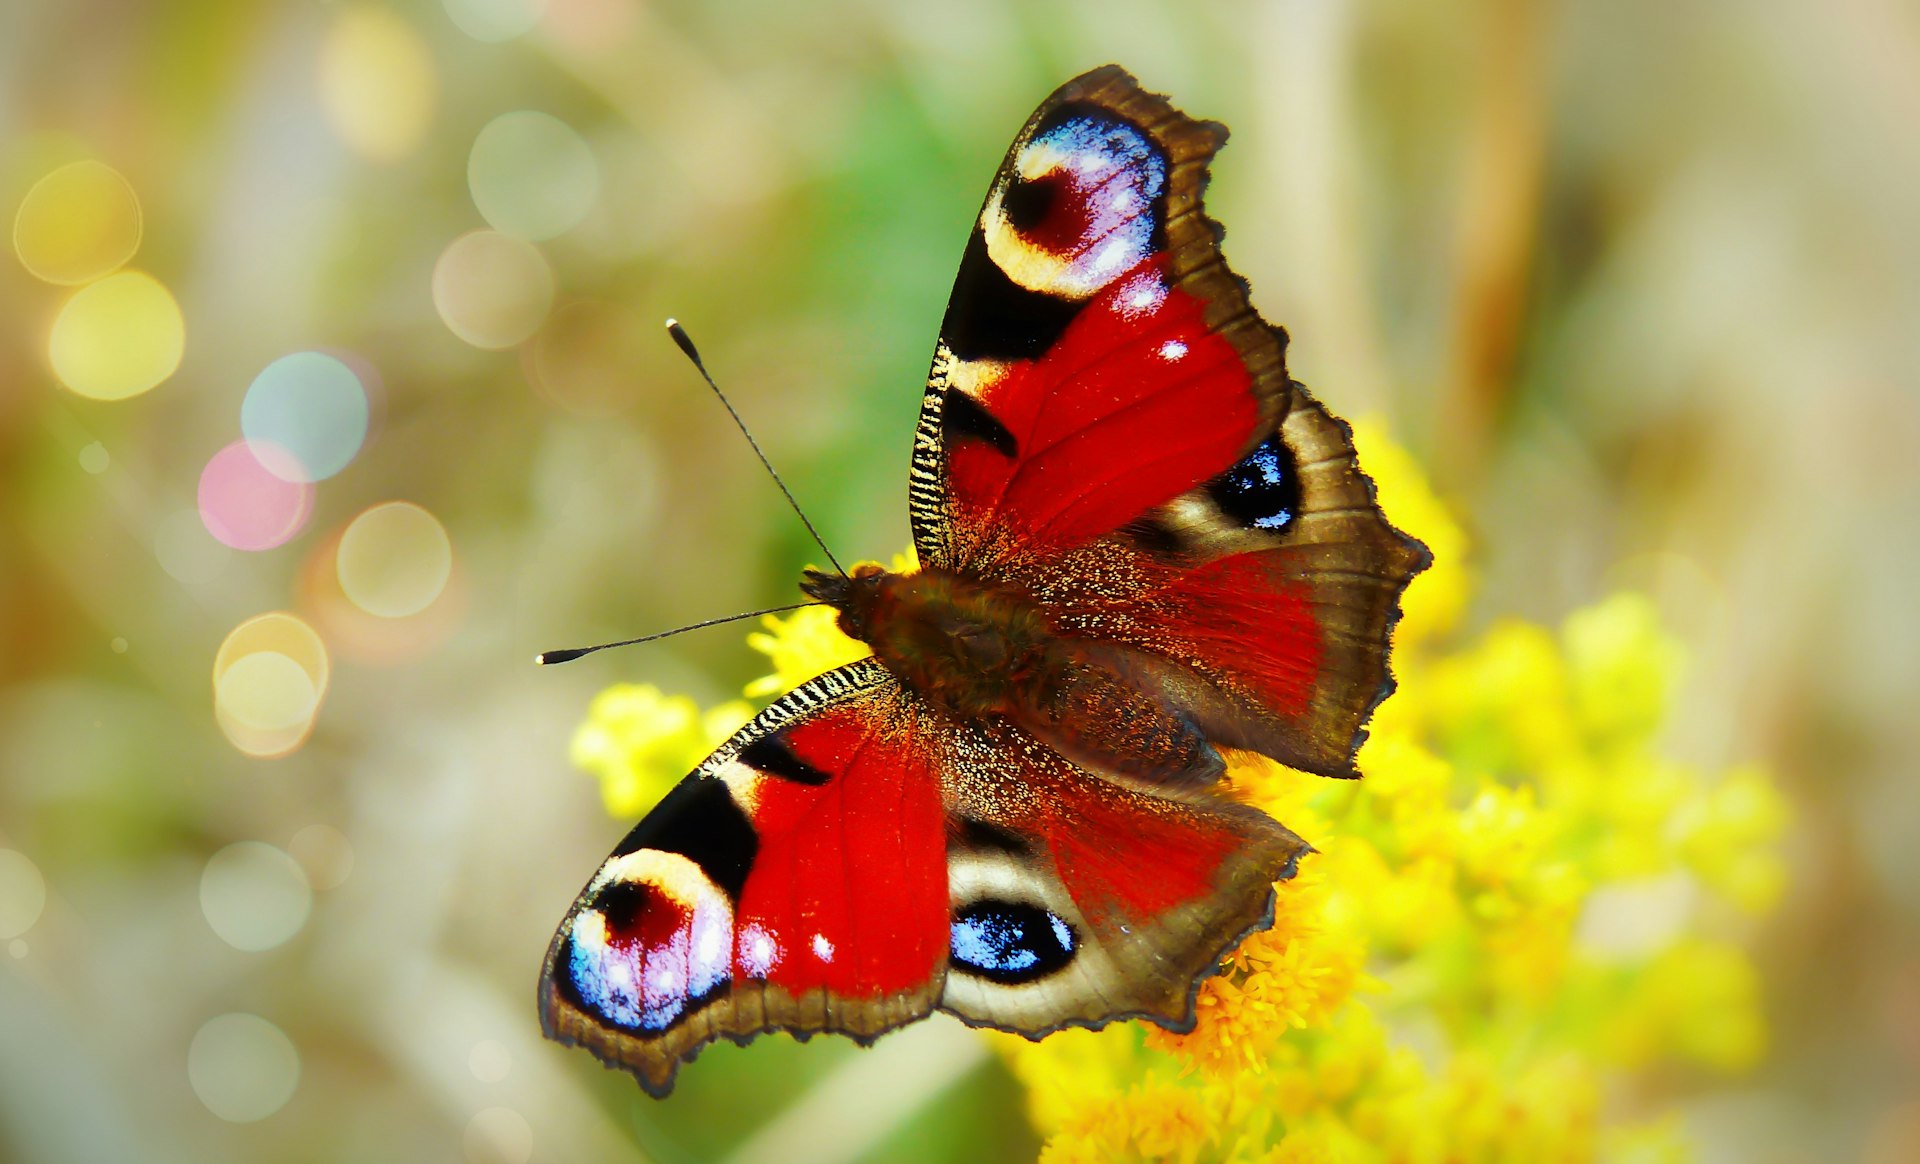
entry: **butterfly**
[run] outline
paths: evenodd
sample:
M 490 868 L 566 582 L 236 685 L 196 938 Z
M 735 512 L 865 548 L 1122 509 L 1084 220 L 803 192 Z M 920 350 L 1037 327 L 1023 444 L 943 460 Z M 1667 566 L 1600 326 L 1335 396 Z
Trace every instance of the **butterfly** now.
M 1275 889 L 1311 849 L 1297 834 L 1224 790 L 1225 751 L 1249 751 L 1322 776 L 1348 777 L 1371 710 L 1393 689 L 1386 655 L 1402 592 L 1430 555 L 1384 518 L 1346 428 L 1286 374 L 1286 333 L 1259 318 L 1201 201 L 1225 126 L 1188 117 L 1114 65 L 1063 84 L 1032 114 L 1002 162 L 968 240 L 936 348 L 911 449 L 908 500 L 918 570 L 806 571 L 800 586 L 873 654 L 814 678 L 772 703 L 695 769 L 628 834 L 580 893 L 549 946 L 538 997 L 545 1034 L 631 1072 L 650 1095 L 667 1095 L 680 1065 L 720 1036 L 743 1042 L 766 1031 L 841 1033 L 864 1043 L 937 1010 L 1029 1037 L 1131 1017 L 1190 1030 L 1198 985 L 1245 935 L 1271 923 Z

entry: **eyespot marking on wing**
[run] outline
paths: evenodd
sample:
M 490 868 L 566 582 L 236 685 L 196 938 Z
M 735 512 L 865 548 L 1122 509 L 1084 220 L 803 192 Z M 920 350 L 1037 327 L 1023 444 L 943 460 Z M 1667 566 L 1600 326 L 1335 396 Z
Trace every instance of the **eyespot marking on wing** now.
M 1293 456 L 1276 431 L 1233 466 L 1206 485 L 1208 494 L 1224 515 L 1243 526 L 1278 533 L 1292 523 L 1301 506 L 1301 487 Z
M 742 763 L 764 774 L 797 783 L 813 786 L 825 785 L 831 778 L 831 774 L 803 760 L 789 748 L 778 732 L 761 736 L 742 749 L 737 758 Z
M 1165 191 L 1168 169 L 1165 155 L 1143 129 L 1092 106 L 1068 104 L 1055 111 L 1016 152 L 1005 181 L 991 192 L 978 222 L 992 263 L 1018 287 L 1075 301 L 1087 299 L 1161 246 L 1153 206 Z
M 1030 982 L 1058 972 L 1072 961 L 1079 941 L 1072 928 L 1063 918 L 1037 906 L 1024 903 L 989 899 L 974 902 L 956 911 L 952 921 L 950 958 L 954 967 L 961 972 L 992 981 L 1009 984 Z
M 717 997 L 730 982 L 733 951 L 733 911 L 730 899 L 688 856 L 644 848 L 607 863 L 589 905 L 574 916 L 561 961 L 561 984 L 576 1005 L 612 1026 L 656 1033 L 667 1029 L 702 1004 Z

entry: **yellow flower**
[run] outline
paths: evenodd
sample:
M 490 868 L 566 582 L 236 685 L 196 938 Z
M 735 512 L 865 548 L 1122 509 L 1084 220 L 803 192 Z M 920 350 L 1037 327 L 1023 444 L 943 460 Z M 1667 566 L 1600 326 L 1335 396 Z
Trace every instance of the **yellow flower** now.
M 1663 721 L 1668 697 L 1678 680 L 1684 659 L 1680 647 L 1661 632 L 1652 600 L 1637 594 L 1616 594 L 1569 617 L 1563 631 L 1573 705 L 1583 730 L 1601 744 L 1643 742 Z
M 1674 825 L 1684 862 L 1708 885 L 1746 912 L 1762 913 L 1776 904 L 1786 884 L 1786 866 L 1776 846 L 1789 819 L 1786 802 L 1761 771 L 1749 766 L 1733 770 L 1677 816 Z
M 1410 453 L 1386 437 L 1384 427 L 1372 418 L 1363 418 L 1353 424 L 1353 439 L 1359 462 L 1374 481 L 1379 504 L 1396 527 L 1425 543 L 1434 558 L 1432 566 L 1412 581 L 1403 600 L 1404 617 L 1396 630 L 1396 643 L 1402 650 L 1415 649 L 1455 628 L 1471 589 L 1465 533 L 1433 491 Z
M 1619 972 L 1635 979 L 1632 989 L 1625 990 L 1604 1031 L 1603 1050 L 1629 1066 L 1646 1066 L 1665 1058 L 1682 1058 L 1724 1071 L 1744 1070 L 1757 1063 L 1765 1048 L 1766 1034 L 1759 1010 L 1759 976 L 1744 952 L 1728 943 L 1687 938 L 1657 954 L 1644 968 Z
M 686 696 L 667 696 L 651 685 L 619 684 L 600 693 L 590 705 L 587 719 L 576 731 L 569 750 L 572 763 L 599 778 L 608 813 L 623 820 L 641 815 L 750 718 L 753 709 L 743 701 L 731 701 L 703 712 Z
M 749 697 L 778 696 L 823 672 L 871 655 L 868 646 L 842 633 L 837 624 L 837 612 L 829 606 L 817 605 L 803 607 L 785 617 L 770 614 L 762 619 L 763 630 L 748 635 L 748 646 L 768 656 L 774 667 L 773 673 L 750 682 L 744 692 Z M 892 572 L 909 572 L 919 567 L 912 549 L 891 559 L 886 568 Z
M 748 635 L 748 646 L 768 656 L 774 667 L 773 673 L 750 682 L 744 690 L 749 697 L 778 696 L 825 671 L 870 655 L 870 648 L 839 631 L 835 609 L 825 606 L 806 606 L 785 616 L 767 615 L 761 620 L 764 630 Z
M 1196 1000 L 1197 1024 L 1191 1032 L 1180 1035 L 1155 1027 L 1147 1033 L 1147 1046 L 1181 1055 L 1198 1068 L 1216 1073 L 1259 1068 L 1270 1056 L 1274 1046 L 1289 1030 L 1324 1021 L 1353 991 L 1359 979 L 1364 950 L 1357 938 L 1330 928 L 1325 919 L 1326 886 L 1310 862 L 1293 879 L 1276 885 L 1275 921 L 1270 928 L 1249 936 L 1226 960 L 1226 972 L 1203 982 Z

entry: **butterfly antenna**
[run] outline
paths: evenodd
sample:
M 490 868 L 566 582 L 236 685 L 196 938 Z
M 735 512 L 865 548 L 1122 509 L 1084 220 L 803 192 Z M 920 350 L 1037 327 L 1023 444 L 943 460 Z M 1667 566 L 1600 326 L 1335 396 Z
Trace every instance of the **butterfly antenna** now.
M 605 649 L 654 641 L 690 631 L 769 614 L 779 613 L 822 604 L 817 602 L 808 602 L 753 611 L 707 620 L 670 630 L 632 639 L 581 648 L 547 651 L 536 656 L 536 665 L 552 665 L 572 661 L 585 655 Z
M 845 577 L 847 573 L 837 560 L 768 459 L 736 410 L 711 376 L 691 339 L 677 320 L 670 318 L 666 322 L 666 328 L 676 344 L 691 361 L 727 411 L 808 532 L 838 573 Z

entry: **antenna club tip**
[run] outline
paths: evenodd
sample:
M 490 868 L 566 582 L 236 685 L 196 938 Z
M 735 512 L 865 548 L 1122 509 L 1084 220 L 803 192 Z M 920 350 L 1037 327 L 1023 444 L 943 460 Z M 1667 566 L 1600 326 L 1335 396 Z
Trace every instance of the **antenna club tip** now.
M 676 320 L 670 318 L 667 322 L 667 329 L 674 342 L 693 363 L 704 373 L 704 366 L 695 345 L 686 331 Z

